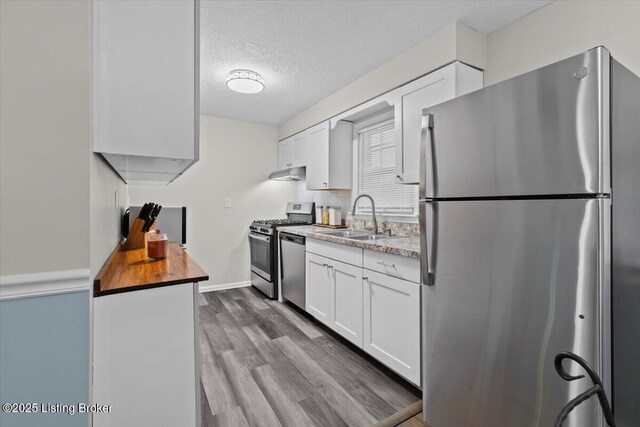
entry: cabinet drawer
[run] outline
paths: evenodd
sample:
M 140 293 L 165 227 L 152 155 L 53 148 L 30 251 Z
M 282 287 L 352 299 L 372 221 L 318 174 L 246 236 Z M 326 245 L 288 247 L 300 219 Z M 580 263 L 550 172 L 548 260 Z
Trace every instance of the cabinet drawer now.
M 364 268 L 416 283 L 420 283 L 420 263 L 419 259 L 412 258 L 370 250 L 364 250 Z
M 362 267 L 363 263 L 363 250 L 360 248 L 319 240 L 315 239 L 306 239 L 306 251 L 309 252 L 336 260 L 349 264 Z

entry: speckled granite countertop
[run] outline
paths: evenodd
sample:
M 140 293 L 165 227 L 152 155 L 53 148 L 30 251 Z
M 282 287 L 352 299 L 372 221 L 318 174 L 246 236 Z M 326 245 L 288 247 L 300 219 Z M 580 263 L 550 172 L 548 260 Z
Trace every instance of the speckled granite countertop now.
M 278 231 L 286 232 L 307 237 L 330 242 L 340 244 L 367 249 L 413 258 L 420 258 L 420 240 L 419 236 L 397 236 L 381 238 L 375 241 L 367 241 L 351 239 L 322 233 L 329 231 L 329 229 L 315 226 L 292 226 L 288 227 L 279 227 Z

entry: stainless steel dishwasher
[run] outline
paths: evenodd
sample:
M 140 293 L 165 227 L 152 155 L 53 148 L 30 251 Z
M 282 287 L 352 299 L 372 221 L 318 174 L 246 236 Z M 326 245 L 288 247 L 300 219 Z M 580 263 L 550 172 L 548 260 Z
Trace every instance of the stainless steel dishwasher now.
M 306 297 L 305 288 L 305 237 L 282 232 L 279 234 L 281 253 L 281 276 L 282 294 L 283 298 L 305 310 Z

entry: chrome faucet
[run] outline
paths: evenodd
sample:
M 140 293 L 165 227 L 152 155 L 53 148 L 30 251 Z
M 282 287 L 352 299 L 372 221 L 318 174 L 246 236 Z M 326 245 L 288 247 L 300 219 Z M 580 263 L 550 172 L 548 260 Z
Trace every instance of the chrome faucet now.
M 353 204 L 352 213 L 352 215 L 355 215 L 356 211 L 356 207 L 357 203 L 360 198 L 365 197 L 369 199 L 371 203 L 372 211 L 372 231 L 374 235 L 377 235 L 379 231 L 378 228 L 378 224 L 376 219 L 375 204 L 374 200 L 373 199 L 370 195 L 366 194 L 359 194 L 361 195 L 357 196 Z

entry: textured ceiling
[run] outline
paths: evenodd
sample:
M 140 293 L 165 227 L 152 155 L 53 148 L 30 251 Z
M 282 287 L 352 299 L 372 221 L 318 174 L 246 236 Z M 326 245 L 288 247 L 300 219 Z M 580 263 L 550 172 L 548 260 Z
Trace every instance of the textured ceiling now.
M 548 1 L 281 1 L 201 1 L 201 114 L 268 124 L 280 124 L 320 100 L 372 70 L 416 44 L 453 21 L 457 20 L 483 33 L 489 33 L 550 2 Z M 247 68 L 258 72 L 264 77 L 266 89 L 261 93 L 249 95 L 232 92 L 224 85 L 227 72 L 238 68 Z

